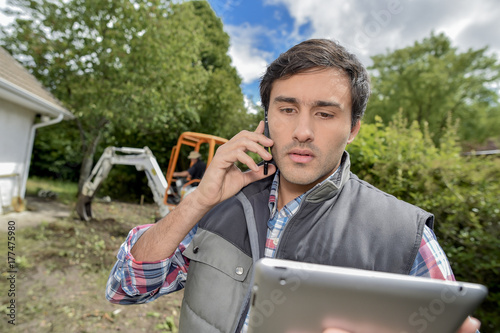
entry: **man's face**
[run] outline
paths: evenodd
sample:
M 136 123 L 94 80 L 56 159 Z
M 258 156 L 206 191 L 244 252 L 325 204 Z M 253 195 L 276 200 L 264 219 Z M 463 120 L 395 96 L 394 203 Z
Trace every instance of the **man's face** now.
M 272 149 L 273 157 L 281 173 L 280 182 L 286 182 L 290 185 L 294 186 L 298 185 L 306 190 L 325 179 L 337 168 L 346 145 L 354 139 L 359 130 L 359 121 L 351 130 L 351 96 L 348 78 L 342 71 L 334 69 L 323 69 L 304 72 L 285 79 L 276 80 L 273 84 L 270 97 L 268 116 L 270 135 L 274 142 Z

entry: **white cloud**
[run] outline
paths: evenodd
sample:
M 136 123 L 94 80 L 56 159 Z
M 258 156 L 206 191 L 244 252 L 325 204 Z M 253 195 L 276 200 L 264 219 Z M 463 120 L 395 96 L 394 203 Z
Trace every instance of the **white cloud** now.
M 443 32 L 452 38 L 461 49 L 466 49 L 470 47 L 475 48 L 481 48 L 487 45 L 494 51 L 500 54 L 500 40 L 498 37 L 498 31 L 500 31 L 500 7 L 497 2 L 484 0 L 474 3 L 474 6 L 462 6 L 463 12 L 457 18 L 449 20 L 451 24 L 447 25 L 443 24 L 438 27 L 435 31 Z
M 265 0 L 266 5 L 276 5 L 281 4 L 287 7 L 291 17 L 295 20 L 293 33 L 296 39 L 302 39 L 314 37 L 319 37 L 335 39 L 340 39 L 341 36 L 345 35 L 354 27 L 359 26 L 363 16 L 362 12 L 356 11 L 351 1 L 337 0 L 324 0 L 306 1 L 284 0 Z M 309 23 L 312 29 L 312 35 L 303 37 L 300 33 L 300 28 Z M 352 14 L 357 13 L 357 15 Z
M 294 29 L 293 33 L 297 39 L 303 39 L 315 37 L 335 39 L 355 53 L 367 64 L 371 62 L 369 56 L 384 52 L 388 49 L 395 49 L 405 47 L 430 35 L 430 31 L 443 32 L 452 39 L 453 44 L 462 49 L 483 47 L 487 45 L 494 51 L 500 51 L 500 39 L 496 36 L 500 27 L 500 7 L 497 0 L 478 0 L 473 2 L 466 0 L 445 0 L 437 2 L 433 0 L 391 0 L 374 2 L 369 0 L 317 0 L 307 1 L 285 0 L 264 0 L 267 5 L 275 5 L 280 4 L 285 6 L 294 20 Z M 306 35 L 300 35 L 300 28 L 307 24 L 311 27 Z
M 256 106 L 257 104 L 254 103 L 248 96 L 244 95 L 244 105 L 248 113 L 253 114 L 257 114 L 259 110 Z
M 247 23 L 239 26 L 226 25 L 225 29 L 231 38 L 231 44 L 229 50 L 229 54 L 232 59 L 233 64 L 242 78 L 244 83 L 249 83 L 259 78 L 263 73 L 269 61 L 272 60 L 273 56 L 270 52 L 266 52 L 258 48 L 258 39 L 267 34 L 266 29 L 258 26 L 251 26 Z

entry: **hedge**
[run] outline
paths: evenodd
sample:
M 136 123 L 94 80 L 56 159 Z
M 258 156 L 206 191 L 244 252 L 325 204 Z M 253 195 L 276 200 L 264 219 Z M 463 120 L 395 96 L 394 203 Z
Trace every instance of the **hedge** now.
M 457 280 L 486 284 L 489 290 L 489 295 L 474 315 L 482 321 L 482 331 L 494 332 L 500 330 L 500 319 L 498 313 L 500 306 L 500 181 L 500 156 L 487 157 L 465 156 L 461 153 L 457 135 L 457 125 L 448 127 L 438 146 L 433 143 L 426 128 L 421 129 L 417 123 L 409 124 L 399 114 L 390 125 L 384 126 L 379 118 L 374 124 L 363 124 L 356 140 L 347 147 L 351 156 L 353 172 L 382 190 L 433 213 L 435 217 L 435 232 L 439 242 L 447 254 Z

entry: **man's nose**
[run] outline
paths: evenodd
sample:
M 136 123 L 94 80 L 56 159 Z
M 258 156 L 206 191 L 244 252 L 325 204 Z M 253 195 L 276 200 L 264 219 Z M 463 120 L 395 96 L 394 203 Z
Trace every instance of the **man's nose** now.
M 293 134 L 293 138 L 299 142 L 309 142 L 314 140 L 314 132 L 313 123 L 311 118 L 309 114 L 304 112 L 301 112 L 300 116 L 296 118 L 295 127 Z

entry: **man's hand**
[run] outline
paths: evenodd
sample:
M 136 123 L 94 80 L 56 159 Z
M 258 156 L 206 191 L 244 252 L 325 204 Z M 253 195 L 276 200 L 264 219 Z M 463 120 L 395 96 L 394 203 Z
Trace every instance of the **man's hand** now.
M 480 321 L 472 317 L 468 317 L 464 322 L 457 332 L 458 333 L 474 333 L 479 329 L 481 324 Z M 365 327 L 360 329 L 355 329 L 351 331 L 347 331 L 342 329 L 334 328 L 329 328 L 324 330 L 323 333 L 379 333 L 378 331 Z
M 131 250 L 131 254 L 138 261 L 152 262 L 168 258 L 175 250 L 181 241 L 203 216 L 214 206 L 239 192 L 242 188 L 250 183 L 266 177 L 263 172 L 263 166 L 259 167 L 246 152 L 252 151 L 265 160 L 271 160 L 272 156 L 263 146 L 269 147 L 273 145 L 273 141 L 264 135 L 264 125 L 262 121 L 254 132 L 242 131 L 218 149 L 197 188 L 190 195 L 186 196 L 179 205 L 162 219 L 148 229 L 138 240 Z M 251 169 L 247 172 L 242 172 L 234 165 L 238 161 L 245 164 Z M 276 169 L 274 165 L 269 165 L 269 174 L 275 173 Z
M 468 317 L 464 322 L 457 332 L 458 333 L 474 333 L 479 329 L 481 325 L 480 321 L 475 318 L 471 317 Z
M 271 160 L 272 156 L 264 147 L 272 147 L 273 141 L 264 135 L 264 122 L 261 121 L 257 128 L 254 132 L 244 131 L 239 133 L 226 143 L 219 147 L 196 190 L 191 195 L 196 194 L 197 202 L 201 205 L 207 207 L 212 207 L 221 202 L 236 194 L 245 186 L 253 182 L 267 177 L 263 172 L 263 166 L 259 167 L 251 157 L 246 153 L 250 151 L 255 153 L 265 160 Z M 234 164 L 238 161 L 246 165 L 250 170 L 244 173 Z M 269 174 L 275 173 L 276 169 L 274 165 L 269 165 Z

